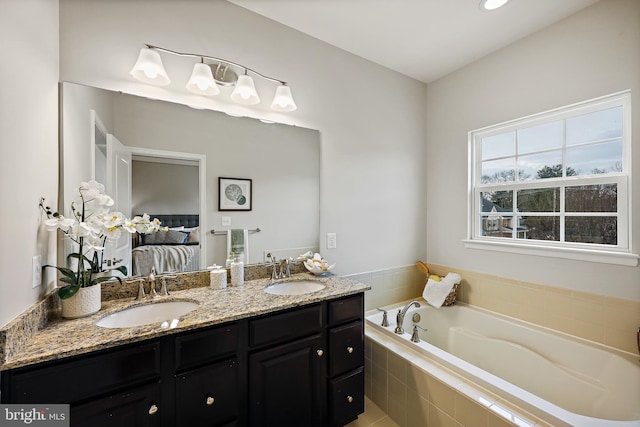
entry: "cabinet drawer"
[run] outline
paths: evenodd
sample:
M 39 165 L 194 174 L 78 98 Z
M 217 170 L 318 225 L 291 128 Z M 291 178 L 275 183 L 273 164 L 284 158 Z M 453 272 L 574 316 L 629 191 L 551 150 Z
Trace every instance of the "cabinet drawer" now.
M 268 344 L 275 344 L 307 336 L 318 333 L 322 326 L 322 316 L 320 304 L 312 306 L 294 310 L 250 321 L 249 326 L 249 345 L 253 347 Z
M 224 357 L 233 355 L 237 350 L 238 344 L 238 324 L 228 325 L 217 327 L 201 332 L 191 333 L 177 337 L 175 342 L 176 360 L 176 369 L 180 370 L 191 367 L 210 361 Z
M 364 372 L 362 367 L 360 369 L 333 380 L 330 383 L 330 410 L 331 424 L 334 426 L 341 426 L 353 420 L 360 414 L 364 412 Z
M 239 368 L 236 358 L 225 361 L 177 375 L 176 376 L 176 421 L 174 425 L 194 427 L 203 426 L 217 426 L 235 421 L 238 416 L 239 400 Z
M 151 427 L 160 426 L 162 410 L 160 403 L 160 383 L 156 382 L 144 386 L 131 389 L 81 405 L 71 408 L 71 416 L 72 426 L 110 427 L 115 426 L 130 426 Z
M 357 295 L 329 302 L 328 307 L 328 322 L 330 326 L 353 320 L 362 319 L 364 307 L 363 298 L 363 294 L 357 294 Z
M 55 362 L 43 367 L 18 369 L 11 374 L 9 392 L 12 403 L 72 403 L 106 393 L 117 388 L 122 388 L 132 384 L 160 378 L 160 342 L 148 343 L 118 350 L 108 351 L 92 356 L 84 356 L 72 358 L 67 361 Z
M 332 328 L 329 332 L 329 350 L 330 354 L 329 363 L 329 377 L 339 375 L 364 365 L 364 334 L 362 321 L 357 321 L 340 327 Z

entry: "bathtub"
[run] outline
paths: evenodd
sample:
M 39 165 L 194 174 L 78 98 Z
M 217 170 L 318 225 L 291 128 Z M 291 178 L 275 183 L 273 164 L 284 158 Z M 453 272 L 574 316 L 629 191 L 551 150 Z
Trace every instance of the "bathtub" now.
M 422 299 L 418 299 L 422 307 L 408 309 L 403 325 L 405 333 L 400 335 L 394 333 L 397 312 L 403 305 L 385 307 L 388 311 L 389 326 L 382 328 L 382 312 L 375 310 L 366 313 L 366 335 L 381 344 L 388 343 L 390 349 L 407 348 L 412 362 L 416 351 L 420 358 L 454 372 L 456 378 L 461 378 L 465 394 L 498 413 L 519 425 L 537 425 L 525 415 L 530 414 L 549 424 L 585 427 L 623 427 L 640 426 L 640 356 L 624 352 L 461 303 L 438 309 L 431 307 Z M 495 404 L 482 390 L 487 390 L 510 404 L 522 409 L 524 416 Z M 414 321 L 425 330 L 419 329 L 420 343 L 411 342 Z M 460 389 L 460 385 L 450 384 L 454 388 Z

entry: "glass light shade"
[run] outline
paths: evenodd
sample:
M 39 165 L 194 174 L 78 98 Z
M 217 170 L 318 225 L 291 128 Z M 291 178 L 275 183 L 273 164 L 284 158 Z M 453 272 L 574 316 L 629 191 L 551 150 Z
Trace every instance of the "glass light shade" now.
M 192 74 L 186 86 L 189 91 L 196 94 L 211 96 L 221 93 L 214 80 L 210 65 L 202 63 L 195 63 Z
M 480 9 L 489 11 L 497 9 L 505 5 L 509 0 L 481 0 L 480 5 Z
M 168 85 L 170 80 L 165 70 L 159 53 L 153 49 L 145 48 L 141 48 L 138 59 L 131 71 L 130 74 L 136 79 L 143 82 L 160 86 Z
M 230 97 L 233 101 L 241 104 L 250 105 L 256 104 L 260 102 L 260 98 L 259 98 L 254 85 L 253 79 L 249 76 L 245 74 L 239 76 L 235 87 Z
M 287 112 L 296 110 L 297 106 L 294 101 L 292 95 L 291 91 L 289 86 L 283 84 L 277 87 L 273 101 L 270 108 L 276 111 Z

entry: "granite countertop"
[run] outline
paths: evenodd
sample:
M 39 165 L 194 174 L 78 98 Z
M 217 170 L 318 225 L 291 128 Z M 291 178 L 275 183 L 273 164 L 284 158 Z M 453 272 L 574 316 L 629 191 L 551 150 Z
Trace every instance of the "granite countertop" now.
M 86 317 L 72 320 L 59 318 L 50 320 L 13 354 L 0 365 L 0 370 L 6 370 L 108 348 L 223 323 L 363 292 L 370 286 L 352 280 L 336 276 L 322 277 L 315 277 L 307 273 L 293 275 L 289 280 L 313 279 L 324 283 L 326 287 L 316 292 L 300 295 L 275 295 L 264 292 L 264 288 L 271 280 L 259 279 L 247 281 L 241 286 L 215 290 L 208 287 L 199 287 L 182 290 L 171 291 L 169 296 L 158 296 L 152 299 L 146 298 L 142 301 L 135 301 L 131 298 L 123 298 L 102 302 L 102 309 L 96 314 Z M 196 309 L 180 317 L 178 325 L 174 328 L 163 328 L 158 324 L 116 329 L 104 328 L 94 325 L 98 320 L 115 312 L 137 305 L 182 299 L 200 303 Z

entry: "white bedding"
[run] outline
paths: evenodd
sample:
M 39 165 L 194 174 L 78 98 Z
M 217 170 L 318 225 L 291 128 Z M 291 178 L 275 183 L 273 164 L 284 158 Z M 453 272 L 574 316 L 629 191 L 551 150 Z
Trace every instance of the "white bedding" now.
M 132 252 L 132 274 L 135 276 L 146 276 L 151 272 L 151 268 L 155 267 L 156 273 L 183 272 L 198 269 L 200 249 L 198 245 L 146 245 L 134 248 Z

